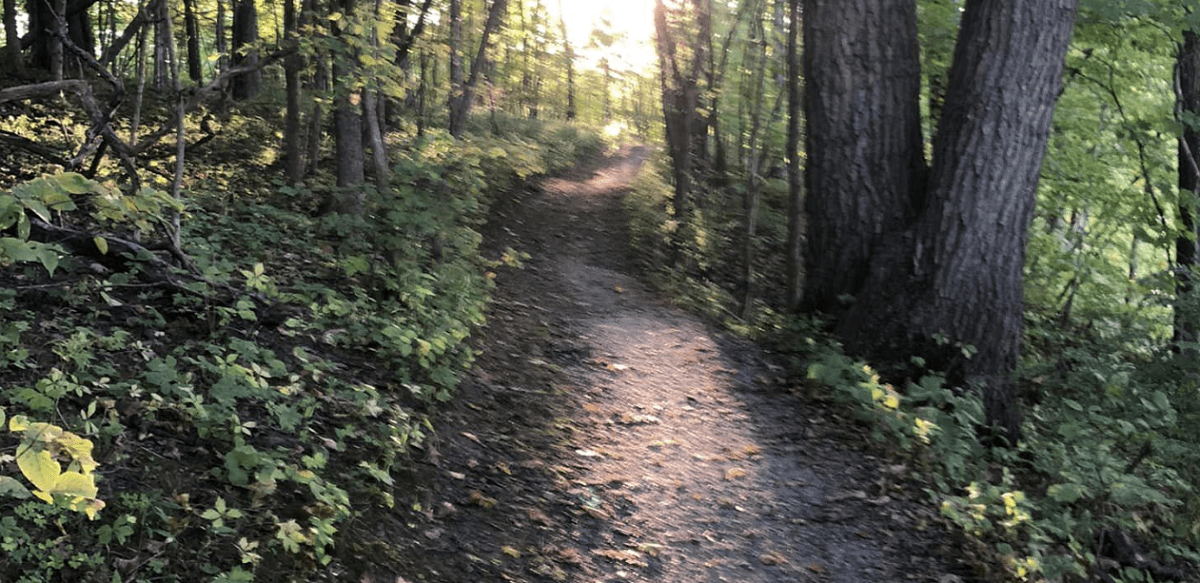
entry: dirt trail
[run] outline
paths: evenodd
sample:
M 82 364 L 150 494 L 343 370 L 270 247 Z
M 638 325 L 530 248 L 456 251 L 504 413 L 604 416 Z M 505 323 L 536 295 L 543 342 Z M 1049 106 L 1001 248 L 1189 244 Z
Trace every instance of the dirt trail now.
M 695 317 L 670 306 L 635 276 L 620 198 L 647 153 L 634 148 L 586 178 L 547 180 L 538 189 L 502 203 L 484 237 L 492 250 L 510 247 L 531 255 L 523 269 L 500 270 L 496 298 L 477 369 L 449 413 L 438 424 L 442 438 L 415 479 L 414 509 L 403 528 L 413 531 L 391 549 L 405 569 L 399 581 L 483 581 L 843 582 L 960 581 L 941 559 L 952 552 L 931 511 L 913 502 L 901 468 L 876 458 L 851 423 L 785 389 L 759 349 L 714 330 Z

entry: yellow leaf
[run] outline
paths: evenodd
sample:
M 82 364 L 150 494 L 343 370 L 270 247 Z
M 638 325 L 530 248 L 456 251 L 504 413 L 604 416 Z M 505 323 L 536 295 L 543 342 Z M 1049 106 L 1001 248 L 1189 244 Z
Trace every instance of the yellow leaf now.
M 99 236 L 95 236 L 93 239 L 94 243 L 101 254 L 106 255 L 108 251 L 108 247 L 107 240 L 103 237 Z
M 83 498 L 95 498 L 98 492 L 93 477 L 84 475 L 78 472 L 65 472 L 60 475 L 50 491 L 53 494 L 61 494 Z
M 515 558 L 519 558 L 521 554 L 520 551 L 513 547 L 508 545 L 501 546 L 501 552 L 511 557 Z
M 27 446 L 18 453 L 16 460 L 23 475 L 33 483 L 38 490 L 49 492 L 53 489 L 61 473 L 61 468 L 48 451 L 42 450 L 35 453 Z M 46 499 L 42 492 L 35 492 L 41 499 Z
M 725 472 L 725 480 L 729 481 L 746 476 L 746 470 L 739 468 L 731 468 Z

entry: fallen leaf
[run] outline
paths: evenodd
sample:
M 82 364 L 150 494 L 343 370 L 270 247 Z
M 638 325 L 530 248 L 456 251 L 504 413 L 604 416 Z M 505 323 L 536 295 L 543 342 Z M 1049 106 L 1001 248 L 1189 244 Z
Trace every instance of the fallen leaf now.
M 465 480 L 467 476 L 463 473 L 451 471 L 447 473 L 451 477 L 457 480 Z
M 599 405 L 592 403 L 586 403 L 582 406 L 584 410 L 591 413 L 599 413 L 603 411 L 603 408 Z
M 616 372 L 622 372 L 631 368 L 627 365 L 614 363 L 607 365 L 606 369 Z
M 519 558 L 521 555 L 520 551 L 513 547 L 508 545 L 504 545 L 500 549 L 502 553 L 509 556 L 513 558 Z
M 478 506 L 485 508 L 493 508 L 497 503 L 496 499 L 484 496 L 479 490 L 474 490 L 469 493 L 469 502 Z
M 585 457 L 597 457 L 601 455 L 601 454 L 593 450 L 577 450 L 574 452 L 578 455 Z
M 772 551 L 760 556 L 760 562 L 764 565 L 773 566 L 787 564 L 788 560 L 778 552 Z
M 619 293 L 623 293 L 624 291 L 623 287 L 619 285 L 615 285 L 614 288 L 613 288 L 615 292 Z
M 741 478 L 746 476 L 746 471 L 741 468 L 730 468 L 725 472 L 724 479 L 728 481 L 731 481 L 735 479 Z
M 644 560 L 643 555 L 636 551 L 630 550 L 596 549 L 593 553 L 607 558 L 614 561 L 618 561 L 627 564 L 640 567 L 649 567 L 648 563 Z
M 808 565 L 807 568 L 811 571 L 815 573 L 821 574 L 825 574 L 828 570 L 820 564 L 813 563 Z
M 471 433 L 467 432 L 462 432 L 461 435 L 478 444 L 482 445 L 481 441 L 478 437 Z
M 527 514 L 530 520 L 536 522 L 540 523 L 546 526 L 551 526 L 551 520 L 545 512 L 540 509 L 533 507 L 527 508 Z

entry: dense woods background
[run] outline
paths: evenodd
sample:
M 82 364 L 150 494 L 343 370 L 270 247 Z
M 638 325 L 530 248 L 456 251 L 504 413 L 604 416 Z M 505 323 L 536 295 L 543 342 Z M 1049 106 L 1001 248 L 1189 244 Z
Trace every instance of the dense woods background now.
M 675 297 L 792 357 L 795 383 L 844 398 L 924 481 L 930 501 L 986 549 L 994 564 L 980 578 L 1061 581 L 1195 581 L 1200 558 L 1200 428 L 1196 189 L 1200 181 L 1200 5 L 1162 0 L 658 0 L 571 31 L 567 0 L 228 1 L 6 0 L 0 104 L 0 307 L 0 416 L 10 430 L 0 439 L 0 565 L 6 581 L 291 580 L 339 579 L 354 569 L 356 519 L 395 504 L 394 474 L 426 443 L 437 404 L 446 401 L 471 362 L 470 334 L 482 324 L 494 267 L 521 263 L 519 253 L 481 257 L 478 234 L 492 200 L 631 138 L 663 146 L 627 199 L 632 234 L 647 266 Z M 653 26 L 653 39 L 629 37 Z

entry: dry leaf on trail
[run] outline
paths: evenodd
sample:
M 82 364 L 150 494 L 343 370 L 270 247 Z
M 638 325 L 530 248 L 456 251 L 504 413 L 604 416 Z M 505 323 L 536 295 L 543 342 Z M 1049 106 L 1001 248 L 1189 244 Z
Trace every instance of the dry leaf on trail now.
M 461 435 L 478 444 L 482 445 L 481 441 L 478 437 L 471 433 L 467 432 L 461 432 Z
M 600 413 L 603 411 L 603 407 L 594 403 L 584 403 L 583 408 L 586 412 L 593 413 Z
M 808 569 L 814 573 L 823 574 L 827 573 L 827 569 L 823 566 L 819 564 L 813 563 L 807 566 Z
M 607 558 L 611 560 L 621 562 L 626 564 L 644 568 L 650 566 L 644 559 L 642 553 L 632 550 L 597 549 L 592 551 L 593 553 Z
M 787 564 L 788 562 L 787 558 L 775 551 L 771 551 L 760 556 L 760 562 L 764 565 L 773 566 Z
M 622 364 L 613 363 L 607 365 L 606 368 L 611 371 L 618 372 L 622 372 L 628 370 L 631 366 Z
M 521 555 L 520 551 L 513 547 L 509 545 L 505 545 L 500 548 L 502 553 L 509 556 L 513 558 L 519 558 Z
M 469 497 L 468 499 L 470 503 L 484 508 L 493 508 L 498 502 L 496 499 L 484 496 L 479 490 L 474 490 L 469 493 Z
M 744 469 L 740 468 L 731 468 L 725 471 L 724 478 L 725 480 L 730 481 L 740 478 L 745 477 L 747 473 Z
M 537 522 L 546 526 L 550 526 L 552 522 L 548 515 L 539 508 L 531 507 L 526 510 L 528 516 L 531 521 Z

